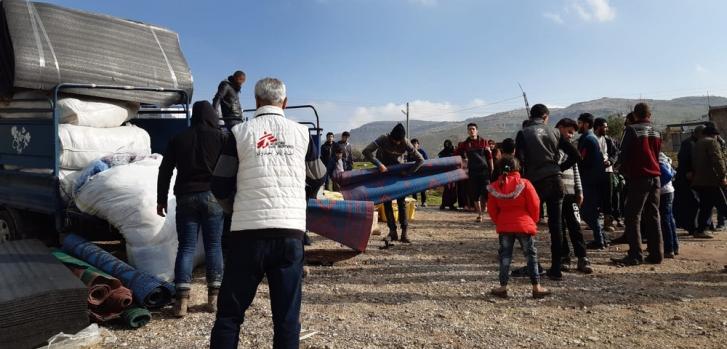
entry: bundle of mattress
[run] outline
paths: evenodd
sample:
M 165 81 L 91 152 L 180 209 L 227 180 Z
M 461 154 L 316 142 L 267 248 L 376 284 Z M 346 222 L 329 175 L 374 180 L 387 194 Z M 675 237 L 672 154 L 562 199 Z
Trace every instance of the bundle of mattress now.
M 192 92 L 192 75 L 181 50 L 177 33 L 156 26 L 104 15 L 68 9 L 53 5 L 19 0 L 3 0 L 0 15 L 0 95 L 8 96 L 18 88 L 38 90 L 50 90 L 59 83 L 68 82 L 87 84 L 135 86 L 185 90 L 191 99 Z M 166 106 L 184 101 L 175 93 L 154 93 L 127 90 L 71 89 L 63 91 L 71 93 Z
M 60 332 L 75 333 L 88 326 L 87 302 L 88 294 L 87 287 L 60 262 L 53 257 L 50 252 L 39 240 L 20 240 L 0 244 L 0 315 L 0 348 L 35 348 L 41 345 L 50 337 Z

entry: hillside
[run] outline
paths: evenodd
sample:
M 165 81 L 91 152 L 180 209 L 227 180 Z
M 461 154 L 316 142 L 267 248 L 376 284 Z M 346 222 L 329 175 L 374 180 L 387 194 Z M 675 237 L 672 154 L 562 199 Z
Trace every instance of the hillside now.
M 414 120 L 410 120 L 410 138 L 419 138 L 425 148 L 430 154 L 435 154 L 440 150 L 445 139 L 449 139 L 456 143 L 466 137 L 466 125 L 471 122 L 478 123 L 481 135 L 487 138 L 491 138 L 499 141 L 508 137 L 513 137 L 526 117 L 526 112 L 523 108 L 480 117 L 476 117 L 457 122 L 438 122 Z M 659 125 L 664 125 L 686 121 L 696 120 L 707 114 L 708 109 L 707 97 L 681 97 L 670 100 L 643 100 L 652 107 L 655 122 Z M 598 117 L 605 117 L 616 114 L 626 114 L 634 105 L 642 100 L 615 98 L 602 98 L 595 100 L 575 103 L 565 108 L 559 109 L 551 108 L 551 124 L 565 117 L 576 119 L 581 113 L 589 112 Z M 397 122 L 380 121 L 366 124 L 350 131 L 352 144 L 357 148 L 361 149 L 377 136 L 389 132 Z M 721 97 L 710 97 L 709 102 L 713 105 L 727 105 L 727 98 Z

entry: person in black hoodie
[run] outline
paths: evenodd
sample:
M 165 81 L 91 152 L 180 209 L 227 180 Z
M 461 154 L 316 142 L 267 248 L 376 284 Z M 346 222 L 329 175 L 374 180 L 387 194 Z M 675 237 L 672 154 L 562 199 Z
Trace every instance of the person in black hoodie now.
M 246 82 L 246 76 L 244 72 L 238 70 L 226 79 L 220 82 L 218 89 L 213 99 L 213 108 L 215 111 L 220 109 L 221 115 L 224 119 L 225 126 L 229 131 L 235 125 L 242 122 L 242 109 L 239 97 L 242 85 Z
M 191 127 L 177 135 L 169 143 L 159 169 L 157 188 L 157 213 L 162 217 L 166 216 L 169 188 L 174 169 L 178 169 L 174 186 L 174 194 L 176 198 L 176 225 L 179 243 L 175 266 L 176 302 L 174 312 L 179 318 L 186 315 L 191 289 L 193 263 L 199 228 L 202 230 L 205 253 L 206 276 L 208 287 L 208 311 L 215 312 L 218 294 L 223 275 L 223 266 L 221 244 L 221 238 L 223 230 L 223 210 L 211 192 L 210 185 L 214 168 L 222 148 L 222 135 L 218 127 L 219 118 L 211 104 L 205 100 L 194 103 L 191 121 Z
M 448 207 L 452 210 L 456 210 L 455 205 L 457 201 L 457 183 L 451 183 L 444 186 L 442 197 L 442 203 L 440 206 L 440 210 L 444 210 Z M 444 141 L 443 148 L 438 154 L 439 158 L 454 156 L 455 149 L 451 140 L 448 139 Z

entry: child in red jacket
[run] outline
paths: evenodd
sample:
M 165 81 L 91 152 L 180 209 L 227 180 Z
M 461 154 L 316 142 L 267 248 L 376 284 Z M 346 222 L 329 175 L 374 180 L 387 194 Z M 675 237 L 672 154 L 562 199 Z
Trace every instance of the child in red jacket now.
M 542 287 L 539 282 L 537 254 L 534 237 L 537 232 L 537 224 L 540 212 L 540 200 L 533 186 L 527 179 L 521 178 L 519 162 L 516 158 L 504 157 L 497 163 L 496 167 L 500 174 L 499 178 L 487 187 L 490 196 L 488 202 L 488 213 L 495 224 L 499 239 L 499 260 L 500 266 L 499 275 L 500 287 L 491 290 L 491 294 L 504 298 L 508 297 L 507 288 L 509 277 L 509 272 L 515 240 L 519 241 L 525 255 L 532 285 L 532 294 L 534 298 L 541 298 L 551 294 L 548 290 Z

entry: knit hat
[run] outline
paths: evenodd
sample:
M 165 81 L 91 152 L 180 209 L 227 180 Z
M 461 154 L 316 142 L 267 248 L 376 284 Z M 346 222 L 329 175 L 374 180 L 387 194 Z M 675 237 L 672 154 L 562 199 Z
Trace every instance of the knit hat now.
M 402 141 L 404 140 L 406 135 L 406 131 L 404 127 L 401 123 L 398 123 L 392 130 L 390 134 L 391 139 L 398 141 Z
M 703 135 L 708 136 L 713 136 L 718 135 L 720 134 L 717 128 L 713 125 L 707 125 L 702 132 Z

